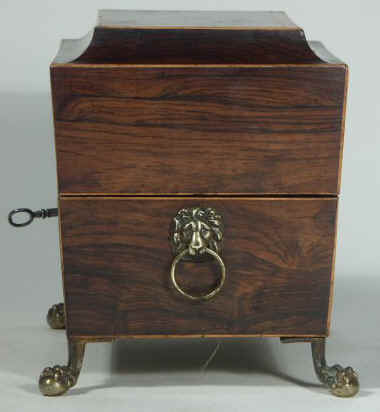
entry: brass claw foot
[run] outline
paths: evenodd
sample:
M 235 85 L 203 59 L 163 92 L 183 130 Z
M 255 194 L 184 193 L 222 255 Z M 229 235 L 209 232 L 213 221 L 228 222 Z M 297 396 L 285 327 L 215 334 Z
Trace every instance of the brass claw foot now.
M 46 396 L 56 396 L 60 395 L 64 393 L 70 388 L 75 385 L 76 379 L 73 371 L 69 367 L 57 365 L 53 367 L 48 367 L 43 370 L 40 376 L 39 381 L 39 387 L 42 394 Z
M 325 359 L 325 338 L 311 343 L 314 368 L 317 375 L 321 383 L 328 387 L 335 396 L 342 397 L 351 397 L 357 394 L 359 390 L 359 381 L 357 373 L 350 367 L 343 368 L 341 365 L 328 366 Z
M 69 360 L 67 366 L 63 366 L 57 365 L 53 367 L 48 367 L 43 370 L 39 378 L 39 388 L 42 394 L 46 396 L 58 396 L 63 394 L 75 385 L 78 379 L 82 366 L 85 348 L 85 343 L 75 342 L 69 342 Z
M 47 314 L 47 321 L 49 325 L 52 329 L 64 329 L 65 327 L 65 318 L 64 303 L 60 303 L 52 306 L 49 310 Z

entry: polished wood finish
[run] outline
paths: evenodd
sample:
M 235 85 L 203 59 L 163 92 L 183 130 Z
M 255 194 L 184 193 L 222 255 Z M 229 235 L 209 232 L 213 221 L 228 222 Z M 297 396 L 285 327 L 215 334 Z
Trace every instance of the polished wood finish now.
M 337 197 L 339 189 L 348 68 L 317 42 L 307 42 L 302 30 L 281 13 L 110 12 L 101 10 L 97 26 L 84 39 L 64 41 L 51 69 L 59 193 L 67 330 L 70 338 L 81 341 L 98 341 L 129 337 L 250 336 L 286 336 L 293 339 L 328 335 L 332 302 L 332 274 L 335 246 Z M 227 281 L 220 294 L 208 302 L 194 303 L 179 295 L 170 284 L 169 276 L 172 254 L 168 237 L 170 222 L 180 208 L 195 205 L 215 207 L 225 217 L 226 229 L 223 257 L 227 266 Z M 219 268 L 212 262 L 197 264 L 180 262 L 177 276 L 183 288 L 194 294 L 204 293 L 215 284 Z
M 66 56 L 64 47 L 54 61 L 55 64 L 64 63 L 70 63 L 74 66 L 78 64 L 158 64 L 222 64 L 278 64 L 323 63 L 309 47 L 301 30 L 275 30 L 221 29 L 217 30 L 210 28 L 194 29 L 123 29 L 112 29 L 97 27 L 92 36 L 88 47 L 84 50 L 80 50 L 84 41 L 78 46 L 79 56 Z
M 302 29 L 292 23 L 284 12 L 188 12 L 170 11 L 166 12 L 154 11 L 147 12 L 119 11 L 110 11 L 104 10 L 99 12 L 98 23 L 89 34 L 78 40 L 72 39 L 64 40 L 53 64 L 81 64 L 194 64 L 275 64 L 324 63 L 309 47 Z
M 343 64 L 320 67 L 309 66 L 277 67 L 168 67 L 90 66 L 86 67 L 60 66 L 52 67 L 52 76 L 59 192 L 65 194 L 314 194 L 322 195 L 339 193 L 338 187 L 343 124 L 342 119 L 345 98 L 346 68 Z
M 64 284 L 68 335 L 77 339 L 112 339 L 118 337 L 178 335 L 187 336 L 201 335 L 324 336 L 328 335 L 328 313 L 334 244 L 335 222 L 337 200 L 333 198 L 141 198 L 72 198 L 63 197 L 60 201 L 62 248 L 64 259 Z M 178 209 L 196 205 L 214 207 L 225 219 L 225 238 L 222 256 L 227 268 L 227 280 L 221 292 L 208 302 L 195 303 L 179 295 L 170 284 L 169 274 L 171 262 L 173 258 L 169 241 L 169 226 Z M 212 286 L 219 269 L 211 263 L 182 263 L 178 270 L 178 278 L 184 288 L 196 292 L 203 292 Z

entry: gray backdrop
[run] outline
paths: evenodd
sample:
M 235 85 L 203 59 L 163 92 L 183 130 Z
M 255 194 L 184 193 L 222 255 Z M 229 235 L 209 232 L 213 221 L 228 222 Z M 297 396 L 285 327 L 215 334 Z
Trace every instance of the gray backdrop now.
M 189 1 L 116 1 L 82 0 L 16 2 L 12 0 L 0 0 L 0 49 L 1 53 L 0 104 L 1 143 L 0 150 L 0 227 L 1 259 L 0 314 L 1 320 L 0 349 L 0 407 L 1 411 L 75 410 L 97 406 L 101 410 L 118 410 L 151 411 L 154 407 L 161 410 L 192 411 L 206 408 L 211 411 L 252 409 L 257 408 L 295 410 L 351 410 L 380 411 L 380 369 L 379 294 L 380 290 L 378 225 L 379 197 L 379 77 L 380 58 L 378 52 L 380 4 L 377 0 L 294 1 L 193 0 Z M 215 346 L 215 341 L 127 342 L 88 345 L 84 368 L 77 388 L 63 399 L 48 399 L 40 397 L 36 384 L 39 371 L 48 364 L 67 361 L 63 332 L 49 330 L 43 320 L 50 305 L 62 299 L 57 220 L 38 222 L 22 230 L 12 229 L 5 219 L 9 210 L 16 207 L 55 207 L 57 195 L 48 66 L 57 50 L 60 39 L 80 37 L 92 28 L 98 8 L 286 10 L 293 20 L 304 28 L 308 39 L 321 40 L 329 49 L 350 66 L 350 73 L 336 269 L 336 287 L 332 335 L 329 340 L 328 355 L 332 362 L 348 363 L 357 368 L 361 374 L 362 392 L 355 400 L 334 399 L 315 383 L 308 344 L 281 345 L 274 340 L 223 341 L 219 351 L 205 372 L 200 369 Z

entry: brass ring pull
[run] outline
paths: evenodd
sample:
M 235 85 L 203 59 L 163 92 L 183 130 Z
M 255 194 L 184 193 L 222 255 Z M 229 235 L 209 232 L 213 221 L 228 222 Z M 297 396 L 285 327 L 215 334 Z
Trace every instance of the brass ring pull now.
M 226 276 L 226 269 L 223 261 L 219 254 L 208 248 L 204 248 L 204 252 L 210 255 L 215 258 L 219 265 L 221 269 L 221 276 L 217 287 L 210 292 L 204 295 L 198 296 L 193 296 L 181 289 L 176 281 L 176 276 L 175 278 L 176 271 L 176 267 L 180 260 L 185 257 L 188 253 L 188 249 L 183 250 L 182 252 L 176 255 L 172 263 L 171 270 L 171 279 L 174 286 L 177 291 L 184 296 L 192 300 L 208 300 L 215 296 L 222 288 L 224 284 Z

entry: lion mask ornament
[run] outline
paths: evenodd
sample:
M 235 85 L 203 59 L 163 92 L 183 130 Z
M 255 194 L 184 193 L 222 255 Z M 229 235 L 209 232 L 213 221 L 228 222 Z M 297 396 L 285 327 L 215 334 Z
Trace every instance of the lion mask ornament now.
M 188 255 L 192 258 L 201 257 L 207 248 L 219 254 L 221 253 L 223 234 L 223 224 L 222 217 L 212 208 L 193 207 L 181 209 L 173 219 L 173 227 L 171 239 L 174 256 L 188 248 Z

